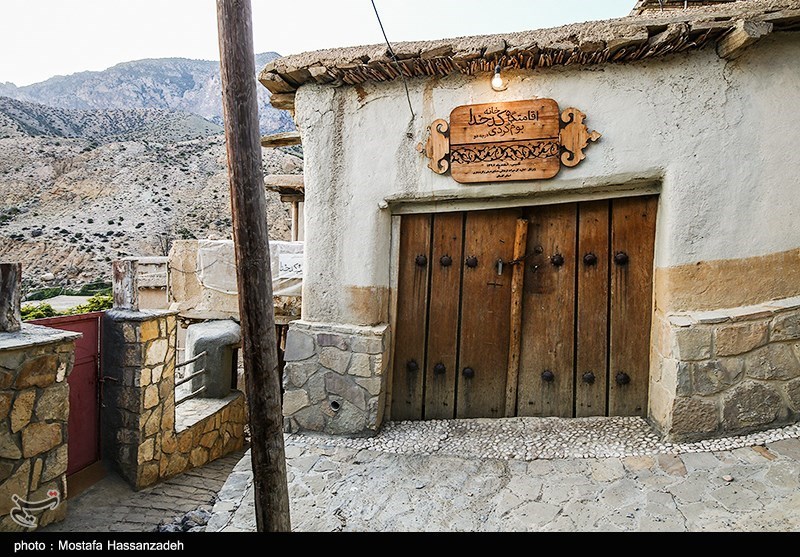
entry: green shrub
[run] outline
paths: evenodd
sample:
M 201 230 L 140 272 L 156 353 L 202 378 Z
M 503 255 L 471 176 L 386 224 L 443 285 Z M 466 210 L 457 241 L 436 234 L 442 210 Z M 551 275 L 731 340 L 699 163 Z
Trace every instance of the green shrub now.
M 25 321 L 56 316 L 60 314 L 48 304 L 42 304 L 37 306 L 29 305 L 23 305 L 21 308 L 21 312 L 22 320 Z
M 26 297 L 26 301 L 35 301 L 42 300 L 54 297 L 60 295 L 64 293 L 62 287 L 48 287 L 33 292 Z
M 66 314 L 70 315 L 74 315 L 99 311 L 104 311 L 113 307 L 113 297 L 110 295 L 97 294 L 89 298 L 86 303 L 70 309 Z

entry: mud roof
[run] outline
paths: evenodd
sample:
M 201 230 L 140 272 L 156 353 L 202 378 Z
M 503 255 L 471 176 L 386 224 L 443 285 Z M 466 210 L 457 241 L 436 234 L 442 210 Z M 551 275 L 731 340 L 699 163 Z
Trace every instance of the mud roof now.
M 699 49 L 710 44 L 729 43 L 720 55 L 727 57 L 730 49 L 744 48 L 770 31 L 800 31 L 800 0 L 741 0 L 736 2 L 688 2 L 688 8 L 648 10 L 622 18 L 573 24 L 554 28 L 495 35 L 465 37 L 419 42 L 404 42 L 393 44 L 398 61 L 392 60 L 385 44 L 321 50 L 278 58 L 267 64 L 260 73 L 259 81 L 275 95 L 292 95 L 301 86 L 309 82 L 336 86 L 396 80 L 402 74 L 409 78 L 438 76 L 442 77 L 455 73 L 469 75 L 492 71 L 496 65 L 522 70 L 560 66 L 631 62 Z M 645 0 L 642 4 L 658 4 L 657 0 Z

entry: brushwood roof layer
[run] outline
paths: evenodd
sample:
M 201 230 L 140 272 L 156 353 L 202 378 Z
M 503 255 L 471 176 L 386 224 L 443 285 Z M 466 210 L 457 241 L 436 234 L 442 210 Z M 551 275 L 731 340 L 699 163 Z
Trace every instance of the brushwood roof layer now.
M 385 44 L 320 50 L 278 58 L 266 64 L 258 79 L 274 94 L 292 94 L 301 86 L 310 82 L 336 86 L 396 80 L 403 74 L 406 78 L 438 76 L 442 77 L 455 73 L 468 75 L 492 71 L 497 64 L 506 69 L 532 70 L 545 67 L 630 62 L 698 49 L 717 42 L 745 22 L 766 23 L 772 32 L 800 30 L 800 0 L 741 0 L 711 5 L 690 6 L 686 9 L 657 11 L 651 10 L 621 18 L 572 24 L 554 28 L 485 36 L 474 36 L 419 42 L 401 42 L 392 45 L 398 61 L 393 60 Z

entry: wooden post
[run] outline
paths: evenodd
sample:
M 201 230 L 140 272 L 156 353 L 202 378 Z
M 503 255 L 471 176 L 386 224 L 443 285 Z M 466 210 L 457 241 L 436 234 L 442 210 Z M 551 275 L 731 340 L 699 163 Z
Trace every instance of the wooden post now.
M 299 202 L 297 200 L 293 201 L 292 200 L 291 209 L 292 224 L 291 231 L 291 239 L 295 242 L 299 240 Z
M 113 305 L 115 309 L 120 309 L 134 311 L 139 311 L 138 279 L 137 281 L 138 260 L 134 259 L 123 259 L 112 262 L 112 283 Z
M 517 263 L 512 267 L 511 292 L 510 332 L 508 366 L 507 373 L 506 390 L 505 417 L 512 417 L 516 415 L 517 390 L 521 345 L 522 307 L 526 243 L 527 245 L 528 219 L 517 219 L 513 257 Z
M 283 435 L 281 395 L 276 342 L 268 236 L 266 198 L 264 187 L 257 107 L 256 77 L 250 0 L 217 0 L 217 6 L 225 130 L 237 272 L 238 295 L 243 341 L 243 355 L 252 442 L 251 447 L 257 530 L 271 532 L 290 531 L 289 503 Z
M 15 332 L 21 330 L 21 295 L 20 290 L 22 273 L 21 270 L 21 263 L 0 263 L 0 332 Z

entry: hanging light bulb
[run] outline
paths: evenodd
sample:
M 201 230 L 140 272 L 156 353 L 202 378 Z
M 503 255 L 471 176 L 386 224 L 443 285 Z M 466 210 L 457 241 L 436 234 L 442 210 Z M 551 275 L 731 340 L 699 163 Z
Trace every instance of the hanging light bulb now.
M 495 72 L 493 77 L 491 81 L 491 86 L 493 90 L 498 91 L 503 91 L 507 89 L 507 84 L 501 75 L 501 66 L 498 64 L 495 68 Z

